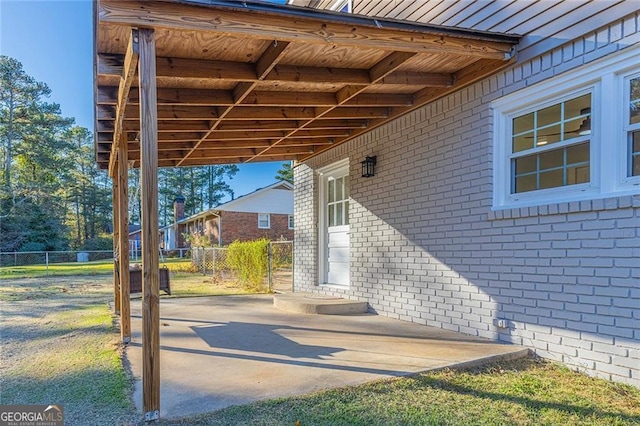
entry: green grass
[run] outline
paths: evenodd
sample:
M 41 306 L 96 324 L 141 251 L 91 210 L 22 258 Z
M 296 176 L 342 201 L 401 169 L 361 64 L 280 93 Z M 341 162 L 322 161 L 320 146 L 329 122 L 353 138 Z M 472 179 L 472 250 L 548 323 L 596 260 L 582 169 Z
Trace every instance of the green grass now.
M 20 352 L 3 372 L 2 387 L 0 398 L 2 404 L 63 404 L 65 412 L 65 424 L 80 424 L 107 425 L 133 421 L 137 417 L 130 397 L 133 383 L 121 360 L 121 350 L 117 343 L 118 335 L 106 303 L 95 303 L 95 298 L 93 303 L 74 305 L 67 304 L 64 308 L 52 310 L 31 324 L 26 323 L 26 329 L 12 341 L 11 345 L 20 345 Z
M 80 276 L 104 274 L 109 274 L 113 273 L 113 259 L 79 263 L 75 262 L 50 264 L 47 269 L 45 264 L 21 266 L 6 266 L 0 267 L 0 279 L 31 278 L 50 276 Z M 191 269 L 191 261 L 188 259 L 171 258 L 160 262 L 162 267 L 166 265 L 171 271 L 186 271 Z
M 343 388 L 299 397 L 275 400 L 228 408 L 217 412 L 175 420 L 162 421 L 168 425 L 296 425 L 299 420 L 300 426 L 315 425 L 572 425 L 640 425 L 640 389 L 588 377 L 553 363 L 528 358 L 464 371 L 447 370 L 398 379 L 382 381 L 356 387 Z

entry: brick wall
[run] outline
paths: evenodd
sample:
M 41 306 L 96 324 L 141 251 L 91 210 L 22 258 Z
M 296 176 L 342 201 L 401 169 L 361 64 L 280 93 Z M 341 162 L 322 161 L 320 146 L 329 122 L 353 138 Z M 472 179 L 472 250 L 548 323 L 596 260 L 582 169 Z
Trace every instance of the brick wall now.
M 222 244 L 227 245 L 237 240 L 244 241 L 253 240 L 265 237 L 272 240 L 284 239 L 287 240 L 293 240 L 294 236 L 294 231 L 288 228 L 288 215 L 284 214 L 270 214 L 270 229 L 258 229 L 258 213 L 252 213 L 221 211 L 222 225 Z
M 492 212 L 492 100 L 616 51 L 640 40 L 638 16 L 634 15 L 507 70 L 413 112 L 296 167 L 295 209 L 296 231 L 295 291 L 311 291 L 368 301 L 372 310 L 386 316 L 531 347 L 540 355 L 592 374 L 640 386 L 640 195 Z M 317 176 L 314 170 L 344 158 L 350 157 L 351 285 L 348 290 L 318 286 Z M 370 153 L 378 156 L 375 178 L 360 178 L 359 162 Z M 494 320 L 507 319 L 508 329 L 498 329 Z

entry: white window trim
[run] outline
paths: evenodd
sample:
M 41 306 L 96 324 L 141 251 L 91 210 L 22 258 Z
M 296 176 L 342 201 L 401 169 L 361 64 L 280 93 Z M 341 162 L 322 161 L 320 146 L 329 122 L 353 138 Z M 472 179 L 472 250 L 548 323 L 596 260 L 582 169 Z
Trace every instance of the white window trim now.
M 327 179 L 326 175 L 337 174 L 349 174 L 349 158 L 347 158 L 319 169 L 317 172 L 319 176 L 318 183 L 318 249 L 318 284 L 327 288 L 331 287 L 344 289 L 349 287 L 329 283 L 327 279 L 327 256 L 328 244 L 326 232 L 327 228 L 327 220 L 325 208 L 327 201 L 327 197 L 326 193 L 327 187 Z
M 259 213 L 258 216 L 258 229 L 270 229 L 270 214 L 266 213 Z M 261 217 L 265 218 L 264 217 L 266 216 L 267 221 L 267 225 L 265 226 L 261 226 Z
M 341 11 L 346 5 L 347 7 L 347 12 L 345 13 L 352 13 L 352 0 L 336 0 L 334 4 L 332 4 L 329 8 L 329 10 L 336 11 Z
M 630 94 L 628 89 L 630 84 L 630 80 L 636 78 L 640 78 L 640 68 L 637 72 L 627 74 L 621 77 L 623 81 L 622 87 L 624 91 L 622 98 L 624 100 L 620 106 L 621 111 L 618 115 L 622 121 L 621 126 L 624 139 L 627 143 L 627 150 L 621 150 L 618 160 L 624 165 L 628 165 L 629 158 L 628 157 L 629 151 L 628 140 L 628 136 L 630 132 L 640 131 L 640 123 L 633 124 L 629 124 L 629 114 Z M 623 184 L 638 186 L 640 186 L 640 176 L 628 176 L 628 168 L 621 166 L 619 178 Z
M 288 229 L 294 229 L 295 224 L 294 222 L 292 227 L 292 222 L 294 219 L 294 215 L 288 215 Z
M 497 210 L 626 195 L 640 193 L 640 176 L 627 177 L 627 132 L 625 124 L 624 100 L 625 79 L 639 71 L 637 59 L 640 55 L 640 46 L 633 46 L 553 78 L 523 89 L 492 102 L 491 106 L 494 110 L 493 172 L 493 209 Z M 515 194 L 511 194 L 511 124 L 509 120 L 513 117 L 550 105 L 577 93 L 590 90 L 592 94 L 592 130 L 590 148 L 590 160 L 591 182 L 587 183 Z M 610 147 L 612 139 L 616 142 L 614 150 Z

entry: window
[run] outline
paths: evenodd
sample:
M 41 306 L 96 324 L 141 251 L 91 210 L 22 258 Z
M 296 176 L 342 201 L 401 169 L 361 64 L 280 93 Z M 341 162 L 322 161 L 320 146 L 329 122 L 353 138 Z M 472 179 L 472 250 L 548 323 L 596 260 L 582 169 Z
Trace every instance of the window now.
M 258 228 L 261 229 L 269 229 L 270 227 L 270 215 L 261 213 L 259 214 L 258 215 Z
M 640 48 L 634 48 L 570 71 L 560 76 L 526 88 L 493 102 L 494 116 L 494 209 L 528 206 L 639 193 L 640 189 L 640 74 L 636 59 L 640 52 Z
M 329 8 L 330 10 L 342 12 L 347 13 L 351 13 L 352 11 L 352 1 L 350 0 L 336 0 Z
M 625 120 L 625 132 L 627 133 L 628 147 L 628 152 L 627 177 L 640 176 L 640 75 L 636 75 L 625 80 L 625 101 L 626 106 L 625 111 L 626 115 Z
M 586 93 L 516 117 L 512 121 L 512 152 L 511 159 L 512 175 L 511 194 L 590 182 L 589 164 L 591 127 L 591 93 Z
M 288 215 L 288 228 L 290 229 L 294 229 L 294 216 L 292 215 Z
M 349 224 L 349 175 L 335 179 L 333 178 L 327 180 L 327 223 L 329 227 L 347 225 Z

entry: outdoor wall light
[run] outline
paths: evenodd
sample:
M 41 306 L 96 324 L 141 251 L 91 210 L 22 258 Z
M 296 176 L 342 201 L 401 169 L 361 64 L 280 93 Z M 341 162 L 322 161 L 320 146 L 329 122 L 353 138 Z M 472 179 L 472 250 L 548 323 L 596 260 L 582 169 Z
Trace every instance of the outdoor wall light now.
M 361 162 L 362 168 L 362 177 L 370 177 L 374 176 L 375 168 L 375 166 L 377 162 L 377 156 L 366 156 L 364 160 L 364 161 Z

